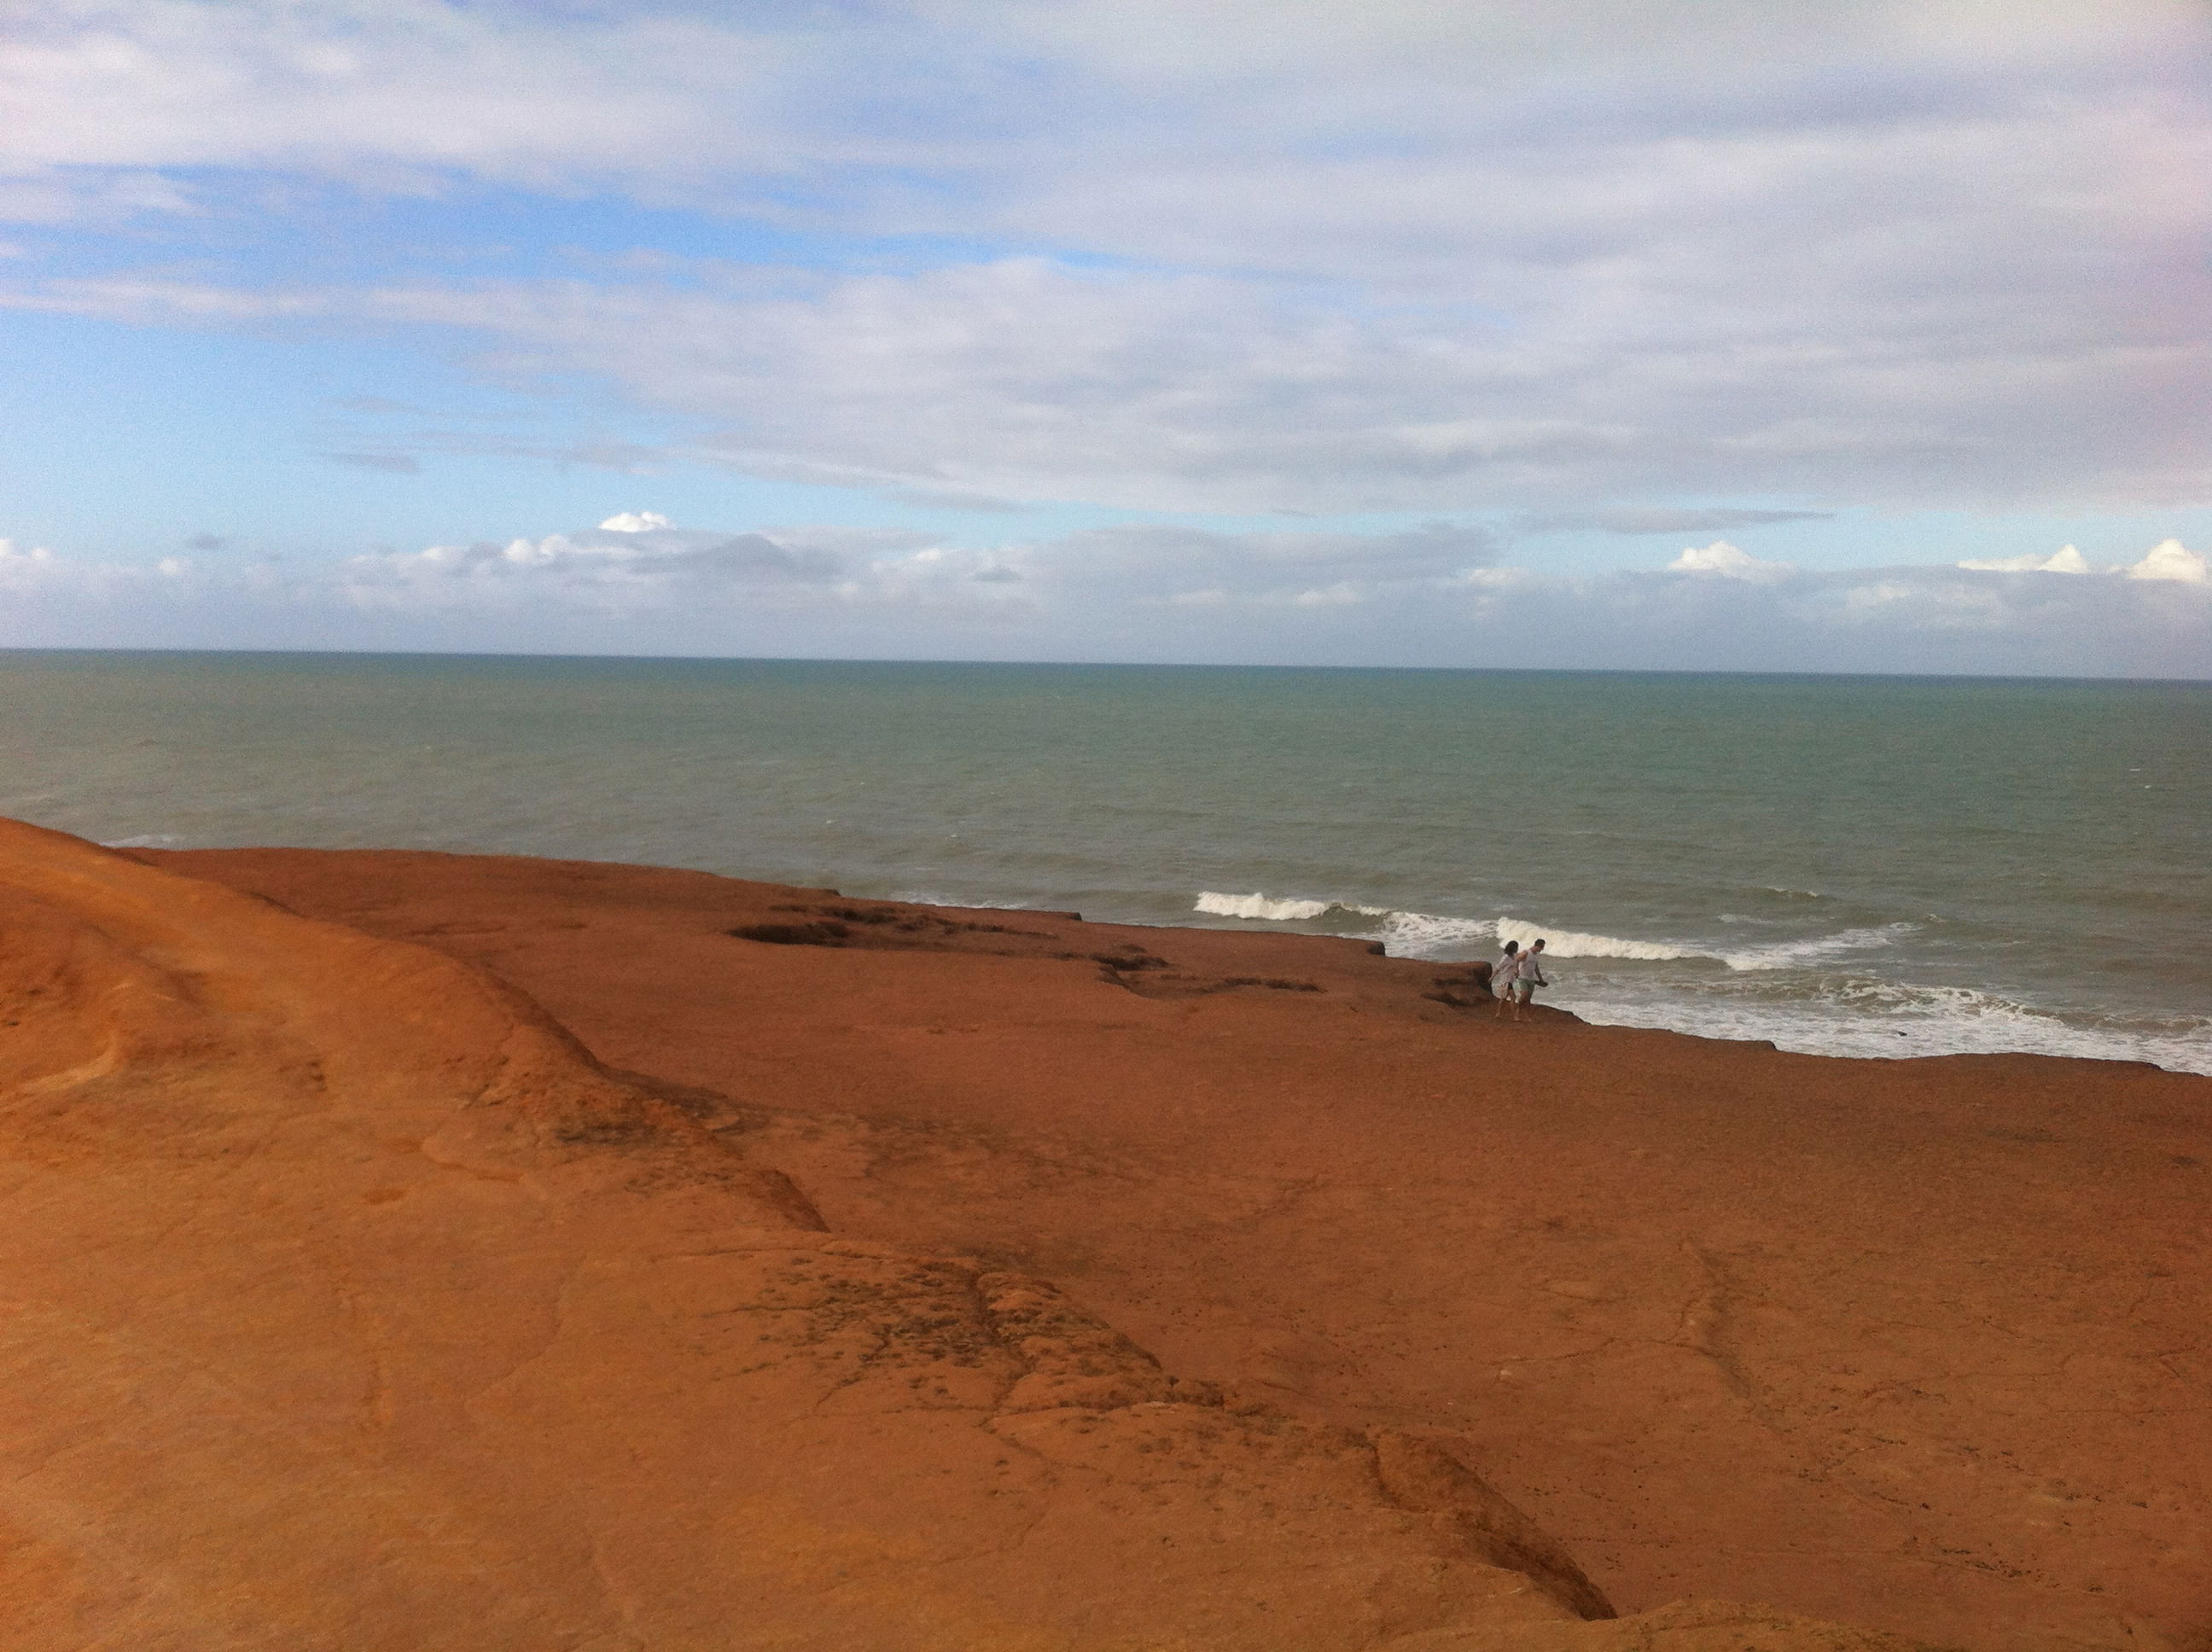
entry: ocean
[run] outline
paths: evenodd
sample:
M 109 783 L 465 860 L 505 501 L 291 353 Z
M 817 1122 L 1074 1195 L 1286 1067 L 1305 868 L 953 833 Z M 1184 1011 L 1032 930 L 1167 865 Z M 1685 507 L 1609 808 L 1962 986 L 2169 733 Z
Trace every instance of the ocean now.
M 2130 1060 L 2212 1074 L 2212 684 L 1775 676 L 409 656 L 0 652 L 0 812 L 118 845 L 417 847 L 652 863 L 920 902 L 1078 910 L 1097 920 L 1371 937 L 1398 955 L 1449 961 L 1495 956 L 1500 939 L 1548 938 L 1550 1000 L 1587 1018 L 1864 1057 L 2014 1051 Z

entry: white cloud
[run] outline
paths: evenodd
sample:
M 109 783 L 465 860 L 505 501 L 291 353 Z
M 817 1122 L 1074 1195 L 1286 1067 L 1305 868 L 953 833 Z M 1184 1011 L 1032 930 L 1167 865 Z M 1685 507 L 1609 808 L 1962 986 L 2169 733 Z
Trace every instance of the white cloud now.
M 1284 601 L 1350 580 L 1361 586 L 1431 580 L 1495 561 L 1498 542 L 1486 530 L 1437 521 L 1395 533 L 1269 531 L 1224 532 L 1170 525 L 1132 525 L 1080 531 L 1048 544 L 1024 546 L 1024 552 L 1071 585 L 1131 588 L 1182 586 L 1202 577 L 1207 588 Z
M 1748 498 L 1904 506 L 2179 501 L 2212 489 L 2212 440 L 2196 390 L 2212 369 L 2200 241 L 2212 197 L 2202 12 L 2166 0 L 1707 4 L 1658 9 L 1636 0 L 1355 7 L 951 0 L 831 9 L 466 5 L 436 0 L 46 1 L 19 8 L 5 143 L 27 214 L 239 211 L 292 179 L 426 196 L 481 186 L 728 210 L 833 236 L 904 235 L 1050 251 L 933 266 L 921 240 L 868 247 L 860 274 L 803 278 L 692 259 L 664 281 L 643 257 L 572 282 L 294 290 L 143 275 L 18 288 L 17 301 L 185 325 L 428 325 L 478 342 L 498 373 L 589 374 L 714 432 L 707 450 L 757 473 L 939 495 L 1224 511 L 1508 508 L 1650 522 L 1649 500 Z
M 2189 550 L 2176 538 L 2168 538 L 2154 546 L 2140 561 L 2124 567 L 2108 567 L 2106 571 L 2133 580 L 2195 584 L 2212 583 L 2212 571 L 2204 555 Z M 2050 572 L 2082 575 L 2094 571 L 2077 548 L 2069 544 L 2047 557 L 2028 555 L 2007 558 L 1961 561 L 1955 565 L 1961 569 L 1984 572 Z
M 2167 581 L 2201 585 L 2212 581 L 2212 571 L 2208 571 L 2208 559 L 2203 554 L 2189 551 L 2178 539 L 2169 538 L 2154 546 L 2142 560 L 2124 569 L 2126 577 L 2131 580 Z
M 1212 513 L 1554 507 L 1573 501 L 1680 494 L 1814 495 L 1905 503 L 2203 495 L 2212 490 L 2212 429 L 2183 441 L 2181 377 L 2212 368 L 2212 341 L 2139 354 L 2142 377 L 2115 373 L 2106 343 L 1988 336 L 1981 324 L 1878 339 L 1881 319 L 1850 349 L 1743 340 L 1726 296 L 1653 337 L 1654 314 L 1626 296 L 1583 313 L 1531 313 L 1512 327 L 1420 307 L 1351 313 L 1281 287 L 1222 277 L 1085 270 L 1026 258 L 918 273 L 731 281 L 720 289 L 527 284 L 252 292 L 138 277 L 58 282 L 0 302 L 155 324 L 331 323 L 443 327 L 485 344 L 483 367 L 508 378 L 586 373 L 708 429 L 687 454 L 769 477 L 828 483 Z M 2061 393 L 2021 428 L 2023 375 Z
M 2091 569 L 2077 547 L 2069 544 L 2047 556 L 2039 556 L 2033 553 L 2008 558 L 1961 561 L 1955 565 L 1964 570 L 1998 572 L 2048 572 L 2073 574 L 2088 574 Z
M 724 163 L 765 160 L 777 135 L 767 113 L 803 39 L 799 30 L 738 27 L 653 7 L 594 15 L 592 9 L 444 3 L 440 0 L 249 0 L 215 6 L 190 0 L 136 0 L 123 7 L 84 0 L 14 6 L 4 84 L 13 114 L 3 154 L 22 176 L 61 191 L 92 169 L 259 167 L 324 173 L 397 193 L 434 191 L 441 175 L 459 172 L 538 186 L 578 174 L 678 174 L 706 157 Z
M 1702 548 L 1685 548 L 1668 567 L 1669 571 L 1713 574 L 1729 579 L 1758 582 L 1769 582 L 1785 578 L 1796 571 L 1792 563 L 1759 560 L 1727 541 L 1716 541 Z
M 20 590 L 30 588 L 33 583 L 52 576 L 61 567 L 50 548 L 38 546 L 19 550 L 12 539 L 0 538 L 0 588 Z
M 43 545 L 21 549 L 12 539 L 0 538 L 0 589 L 29 604 L 55 595 L 109 604 L 127 602 L 157 584 L 176 586 L 188 583 L 193 573 L 193 563 L 184 558 L 164 557 L 147 565 L 99 562 L 67 556 Z
M 1832 519 L 1836 513 L 1821 511 L 1687 507 L 1620 507 L 1593 511 L 1584 510 L 1552 513 L 1524 518 L 1520 525 L 1523 531 L 1536 533 L 1594 530 L 1622 536 L 1668 534 L 1736 529 L 1812 519 Z
M 454 174 L 536 188 L 594 182 L 720 203 L 842 168 L 874 168 L 913 186 L 878 185 L 867 199 L 890 217 L 951 173 L 1006 210 L 1081 210 L 1069 168 L 1093 182 L 1118 176 L 1173 197 L 1234 164 L 1338 142 L 1348 159 L 1423 158 L 1492 122 L 1523 140 L 1545 103 L 1560 104 L 1584 146 L 1648 122 L 1656 89 L 1699 88 L 1672 114 L 1717 127 L 1817 120 L 1843 142 L 1867 125 L 1954 115 L 1964 101 L 1954 83 L 1996 71 L 2015 79 L 2163 60 L 2182 82 L 2203 19 L 2185 0 L 2031 0 L 2001 10 L 1969 0 L 1847 0 L 1811 9 L 1748 2 L 1656 9 L 1638 0 L 1560 0 L 1537 16 L 1508 0 L 1442 8 L 1408 1 L 1287 9 L 1254 0 L 1100 0 L 1079 7 L 1014 0 L 931 0 L 861 6 L 537 5 L 517 0 L 133 1 L 33 0 L 11 9 L 7 154 L 24 170 L 262 168 L 328 175 L 396 192 L 430 190 Z M 1419 174 L 1370 166 L 1368 177 L 1399 184 L 1375 204 L 1403 214 Z M 1291 204 L 1261 196 L 1218 198 L 1224 214 Z M 2085 112 L 2046 101 L 2045 125 Z
M 667 528 L 672 525 L 668 518 L 657 513 L 648 511 L 642 513 L 621 512 L 598 525 L 602 531 L 631 533 Z
M 641 522 L 632 527 L 618 518 L 596 531 L 507 542 L 432 546 L 420 552 L 378 554 L 351 558 L 339 570 L 338 586 L 356 606 L 410 612 L 495 608 L 512 610 L 547 604 L 619 614 L 659 610 L 699 600 L 734 600 L 748 593 L 784 586 L 830 586 L 844 573 L 842 558 L 818 548 L 788 545 L 759 532 L 722 534 L 678 530 Z
M 317 647 L 835 656 L 2039 673 L 2212 678 L 2212 584 L 2195 577 L 2053 579 L 1942 565 L 1796 571 L 1766 563 L 1757 579 L 1656 570 L 1568 577 L 1495 563 L 1481 537 L 1441 524 L 1401 535 L 1231 533 L 1135 526 L 994 544 L 950 544 L 908 531 L 822 525 L 750 530 L 598 529 L 355 558 L 324 569 L 121 567 L 0 544 L 0 646 Z M 2162 545 L 2144 562 L 2167 568 L 2199 566 Z

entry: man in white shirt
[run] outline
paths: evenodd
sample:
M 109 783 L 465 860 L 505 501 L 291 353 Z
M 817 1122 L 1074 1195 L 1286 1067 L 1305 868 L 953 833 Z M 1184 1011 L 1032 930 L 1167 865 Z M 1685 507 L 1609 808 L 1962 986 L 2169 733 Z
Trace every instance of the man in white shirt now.
M 1539 938 L 1518 955 L 1517 964 L 1511 983 L 1513 1019 L 1520 1021 L 1523 1009 L 1530 1003 L 1535 987 L 1550 985 L 1542 973 L 1540 957 L 1546 947 L 1546 940 Z

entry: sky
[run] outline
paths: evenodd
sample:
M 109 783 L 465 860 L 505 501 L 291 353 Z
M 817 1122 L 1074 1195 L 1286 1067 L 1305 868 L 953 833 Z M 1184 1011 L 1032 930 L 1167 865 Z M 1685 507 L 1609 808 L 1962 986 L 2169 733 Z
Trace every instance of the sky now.
M 0 0 L 0 647 L 310 648 L 825 657 L 2212 677 L 2212 10 L 2197 0 L 939 0 L 602 4 L 586 0 Z

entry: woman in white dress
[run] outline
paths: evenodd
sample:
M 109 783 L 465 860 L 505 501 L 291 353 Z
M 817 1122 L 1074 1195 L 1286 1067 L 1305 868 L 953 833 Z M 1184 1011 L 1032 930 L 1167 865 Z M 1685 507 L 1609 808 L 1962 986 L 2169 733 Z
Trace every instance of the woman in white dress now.
M 1518 942 L 1509 940 L 1504 943 L 1502 957 L 1492 969 L 1490 983 L 1492 991 L 1497 1000 L 1496 1018 L 1504 1019 L 1515 998 L 1515 985 L 1521 965 Z

